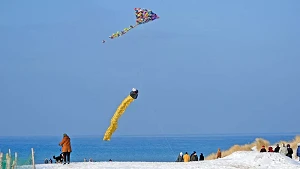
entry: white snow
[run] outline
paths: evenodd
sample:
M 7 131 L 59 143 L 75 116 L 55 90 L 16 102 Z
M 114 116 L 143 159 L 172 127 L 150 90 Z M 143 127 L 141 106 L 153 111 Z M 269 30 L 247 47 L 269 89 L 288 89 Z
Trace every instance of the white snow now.
M 267 152 L 263 153 L 252 151 L 240 151 L 232 154 L 226 157 L 214 160 L 191 162 L 130 162 L 75 162 L 68 164 L 64 165 L 60 164 L 42 164 L 36 165 L 36 169 L 198 169 L 248 169 L 300 169 L 300 162 L 291 159 L 278 153 L 269 153 Z M 32 166 L 23 166 L 17 168 L 23 169 L 28 168 L 32 168 Z
M 255 146 L 251 148 L 253 152 L 254 151 L 258 151 L 256 146 Z

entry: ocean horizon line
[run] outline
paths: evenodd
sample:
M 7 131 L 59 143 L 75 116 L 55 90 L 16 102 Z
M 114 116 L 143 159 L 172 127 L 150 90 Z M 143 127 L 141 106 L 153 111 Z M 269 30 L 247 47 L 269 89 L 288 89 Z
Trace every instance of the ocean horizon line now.
M 300 133 L 298 132 L 275 132 L 269 133 L 264 132 L 260 133 L 214 133 L 208 134 L 210 133 L 198 134 L 123 134 L 115 134 L 113 137 L 119 138 L 124 137 L 206 137 L 211 136 L 215 137 L 222 136 L 255 136 L 259 137 L 266 136 L 271 136 L 280 135 L 284 136 L 293 135 L 300 135 Z M 34 137 L 38 138 L 45 137 L 43 138 L 52 137 L 50 138 L 56 137 L 61 138 L 61 134 L 57 135 L 14 135 L 0 136 L 0 138 L 17 138 L 15 137 L 24 138 L 34 138 Z M 98 138 L 96 137 L 102 138 L 103 136 L 104 135 L 92 134 L 76 134 L 71 136 L 74 138 L 86 138 L 84 137 Z

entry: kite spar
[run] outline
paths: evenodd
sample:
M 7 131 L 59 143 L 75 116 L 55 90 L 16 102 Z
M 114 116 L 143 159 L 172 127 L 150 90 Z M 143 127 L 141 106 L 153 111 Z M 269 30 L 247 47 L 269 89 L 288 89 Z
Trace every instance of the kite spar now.
M 110 125 L 106 131 L 106 132 L 103 139 L 105 141 L 110 141 L 112 135 L 116 130 L 118 127 L 118 121 L 121 116 L 125 111 L 128 106 L 136 99 L 137 99 L 138 95 L 138 90 L 134 88 L 133 88 L 129 95 L 124 99 L 117 109 L 111 120 L 111 121 Z

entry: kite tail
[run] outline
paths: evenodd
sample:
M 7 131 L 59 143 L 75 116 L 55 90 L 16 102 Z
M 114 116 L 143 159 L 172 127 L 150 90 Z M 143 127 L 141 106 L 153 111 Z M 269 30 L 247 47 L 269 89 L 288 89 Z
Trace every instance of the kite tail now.
M 110 139 L 112 135 L 116 130 L 118 126 L 118 120 L 125 111 L 126 109 L 134 99 L 132 96 L 128 95 L 122 102 L 119 106 L 112 118 L 111 121 L 110 125 L 106 131 L 106 132 L 103 139 L 105 141 L 110 141 Z
M 120 37 L 124 35 L 137 26 L 139 25 L 137 24 L 133 25 L 135 26 L 130 25 L 129 27 L 125 28 L 121 31 L 118 31 L 114 33 L 110 36 L 109 37 L 110 39 L 114 39 Z M 105 40 L 101 41 L 104 43 L 107 41 Z

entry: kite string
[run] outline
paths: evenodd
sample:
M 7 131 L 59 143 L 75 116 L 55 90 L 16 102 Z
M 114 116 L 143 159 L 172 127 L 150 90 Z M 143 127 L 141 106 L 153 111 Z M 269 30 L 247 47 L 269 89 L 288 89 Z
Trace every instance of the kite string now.
M 164 138 L 164 140 L 168 147 L 171 151 L 172 154 L 175 154 L 175 152 L 172 147 L 169 141 L 168 142 L 168 138 L 163 134 L 165 133 L 162 126 L 159 124 L 157 124 L 160 130 L 161 134 Z
M 139 89 L 143 90 L 142 87 L 143 85 L 142 78 L 144 74 L 144 67 L 146 67 L 142 64 L 145 62 L 140 62 L 139 64 L 139 68 L 137 74 L 137 76 L 136 81 L 137 79 L 136 84 L 137 86 L 138 84 L 137 88 L 141 88 Z
M 164 138 L 165 142 L 166 142 L 168 147 L 171 151 L 172 154 L 175 154 L 175 152 L 172 147 L 169 141 L 168 142 L 168 138 L 163 134 L 163 130 L 161 126 L 161 132 Z
M 142 89 L 142 81 L 141 76 L 143 75 L 141 75 L 143 72 L 142 73 L 143 69 L 144 68 L 140 68 L 140 69 L 138 73 L 138 87 Z

